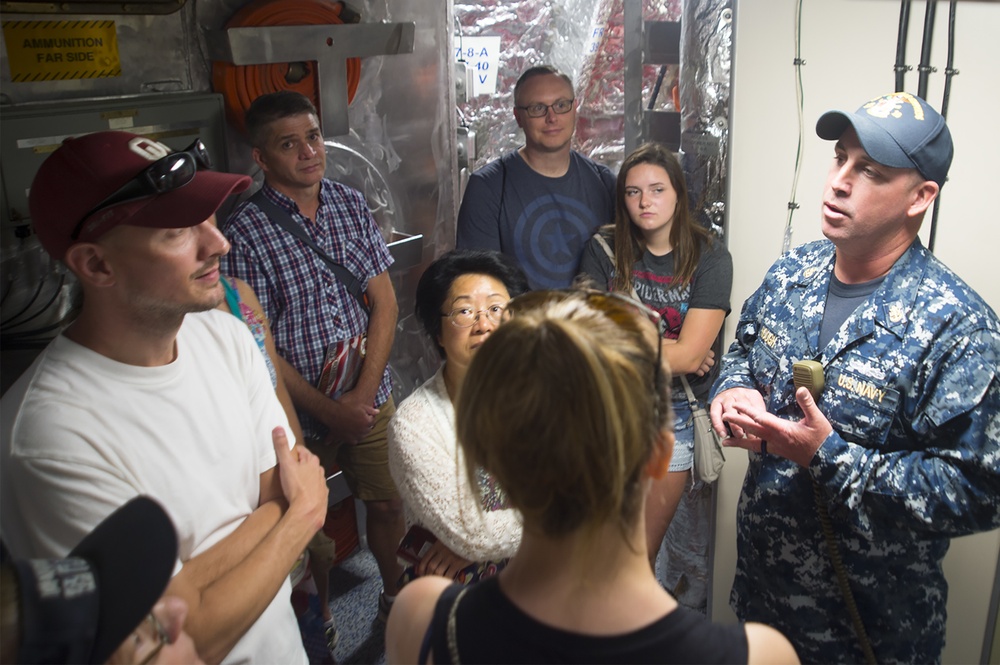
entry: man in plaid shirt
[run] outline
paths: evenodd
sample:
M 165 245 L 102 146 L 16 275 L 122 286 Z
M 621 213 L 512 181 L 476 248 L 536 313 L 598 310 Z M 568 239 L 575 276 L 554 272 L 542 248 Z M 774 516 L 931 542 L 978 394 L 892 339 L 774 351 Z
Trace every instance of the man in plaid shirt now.
M 362 193 L 325 178 L 326 154 L 316 109 L 305 96 L 289 90 L 259 96 L 246 112 L 246 124 L 255 160 L 264 174 L 263 197 L 297 223 L 328 257 L 348 270 L 361 285 L 370 311 L 366 310 L 314 249 L 281 227 L 252 199 L 235 211 L 224 231 L 233 248 L 223 260 L 223 270 L 248 282 L 258 296 L 271 325 L 284 380 L 300 415 L 307 443 L 328 467 L 336 459 L 355 495 L 366 503 L 368 544 L 378 564 L 385 589 L 379 601 L 379 617 L 385 619 L 395 595 L 401 570 L 394 554 L 404 530 L 401 500 L 387 468 L 386 426 L 395 409 L 391 394 L 391 377 L 387 366 L 399 310 L 387 269 L 393 261 Z M 330 344 L 367 334 L 367 350 L 356 384 L 334 399 L 316 388 Z M 323 599 L 326 591 L 323 578 L 318 580 Z

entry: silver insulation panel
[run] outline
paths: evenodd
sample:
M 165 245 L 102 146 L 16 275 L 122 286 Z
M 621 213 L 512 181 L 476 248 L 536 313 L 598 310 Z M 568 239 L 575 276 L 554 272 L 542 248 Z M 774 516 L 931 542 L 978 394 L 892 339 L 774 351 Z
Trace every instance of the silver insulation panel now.
M 520 73 L 532 65 L 552 64 L 574 79 L 579 106 L 575 148 L 617 171 L 624 157 L 625 109 L 623 68 L 625 59 L 624 0 L 521 0 L 513 2 L 490 0 L 475 3 L 455 2 L 456 46 L 465 36 L 501 36 L 501 53 L 496 94 L 479 96 L 459 105 L 460 120 L 476 132 L 478 148 L 472 167 L 478 167 L 523 144 L 513 114 L 512 90 Z M 642 3 L 643 21 L 680 21 L 682 28 L 680 66 L 668 65 L 662 71 L 659 65 L 644 65 L 642 73 L 643 108 L 681 112 L 681 156 L 704 223 L 711 223 L 720 235 L 724 226 L 733 23 L 733 0 L 647 0 Z M 670 93 L 674 85 L 678 85 L 681 108 L 676 110 Z

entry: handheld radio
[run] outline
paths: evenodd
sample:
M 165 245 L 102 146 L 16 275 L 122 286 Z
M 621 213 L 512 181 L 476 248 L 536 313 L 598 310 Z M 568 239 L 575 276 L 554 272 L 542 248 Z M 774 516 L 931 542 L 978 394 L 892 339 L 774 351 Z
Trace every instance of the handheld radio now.
M 793 380 L 796 390 L 800 387 L 806 387 L 810 392 L 815 401 L 824 387 L 824 375 L 822 363 L 812 360 L 801 360 L 793 364 Z

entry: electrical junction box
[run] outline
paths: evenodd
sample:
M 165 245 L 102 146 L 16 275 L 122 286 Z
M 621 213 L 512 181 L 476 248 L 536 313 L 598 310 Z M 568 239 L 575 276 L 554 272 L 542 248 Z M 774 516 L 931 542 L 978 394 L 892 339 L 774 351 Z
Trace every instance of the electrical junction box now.
M 216 170 L 228 171 L 228 163 L 223 100 L 221 94 L 181 93 L 94 100 L 36 103 L 0 107 L 3 131 L 0 135 L 0 176 L 2 180 L 0 191 L 0 223 L 5 231 L 30 223 L 28 193 L 33 177 L 42 163 L 66 138 L 106 130 L 124 130 L 154 139 L 176 150 L 182 150 L 200 137 L 207 147 Z

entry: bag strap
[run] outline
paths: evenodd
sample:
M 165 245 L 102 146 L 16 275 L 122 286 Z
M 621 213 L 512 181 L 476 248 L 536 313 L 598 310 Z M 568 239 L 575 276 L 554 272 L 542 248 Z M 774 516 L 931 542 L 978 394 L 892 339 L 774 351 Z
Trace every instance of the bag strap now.
M 613 269 L 615 265 L 615 258 L 612 250 L 600 231 L 594 233 L 594 237 L 602 248 L 610 260 Z M 637 292 L 633 283 L 631 290 L 631 295 L 636 301 L 641 302 Z
M 690 406 L 692 410 L 698 408 L 698 403 L 688 382 L 685 376 L 682 374 L 678 377 L 681 381 L 683 386 Z
M 294 236 L 311 249 L 325 262 L 334 274 L 344 285 L 366 313 L 370 313 L 363 288 L 355 276 L 345 267 L 335 261 L 310 238 L 302 227 L 295 222 L 288 211 L 275 204 L 265 196 L 262 187 L 247 200 L 253 203 L 273 222 Z
M 611 261 L 614 267 L 614 257 L 613 252 L 601 233 L 597 231 L 594 236 L 599 244 L 605 252 Z

